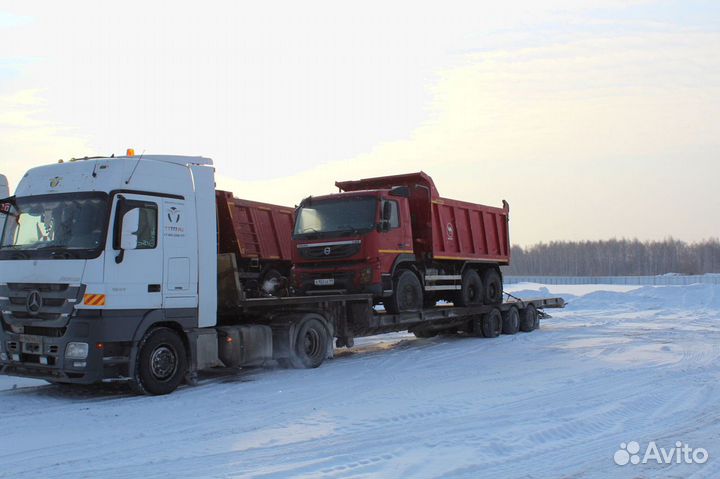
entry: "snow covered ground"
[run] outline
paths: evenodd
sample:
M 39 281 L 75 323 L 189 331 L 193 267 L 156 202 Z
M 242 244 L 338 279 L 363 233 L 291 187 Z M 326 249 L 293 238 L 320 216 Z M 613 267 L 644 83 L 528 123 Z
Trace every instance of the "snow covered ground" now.
M 517 284 L 511 290 L 524 297 L 562 293 L 571 304 L 563 311 L 553 311 L 538 331 L 491 339 L 445 337 L 418 339 L 403 333 L 364 339 L 351 351 L 344 350 L 317 370 L 251 370 L 228 375 L 206 375 L 200 387 L 185 387 L 166 397 L 137 397 L 118 387 L 66 388 L 29 380 L 0 377 L 0 477 L 148 478 L 163 477 L 417 477 L 520 478 L 571 477 L 720 477 L 720 286 L 703 285 L 654 287 L 552 286 Z M 643 464 L 619 466 L 612 459 L 622 443 L 637 441 L 643 449 L 652 440 L 661 448 L 672 449 L 677 441 L 709 451 L 706 464 Z

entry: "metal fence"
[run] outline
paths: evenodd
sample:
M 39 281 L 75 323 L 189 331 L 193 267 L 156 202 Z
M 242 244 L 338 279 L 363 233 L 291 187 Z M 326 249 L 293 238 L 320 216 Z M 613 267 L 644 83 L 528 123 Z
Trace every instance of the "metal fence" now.
M 709 274 L 705 275 L 672 275 L 650 276 L 512 276 L 508 275 L 504 276 L 504 284 L 512 284 L 526 282 L 545 284 L 560 284 L 564 285 L 585 284 L 607 284 L 630 285 L 679 285 L 702 284 L 711 284 L 720 285 L 720 274 Z

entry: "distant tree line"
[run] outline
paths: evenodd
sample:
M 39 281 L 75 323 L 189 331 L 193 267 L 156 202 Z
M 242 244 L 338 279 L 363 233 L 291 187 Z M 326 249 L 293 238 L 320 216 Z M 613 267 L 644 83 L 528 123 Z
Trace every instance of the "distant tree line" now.
M 642 242 L 636 239 L 615 239 L 604 241 L 558 241 L 525 247 L 514 245 L 511 249 L 511 266 L 503 268 L 504 274 L 515 275 L 602 276 L 656 275 L 668 273 L 693 274 L 720 273 L 720 242 L 717 238 L 690 244 L 670 238 L 662 241 L 648 241 Z

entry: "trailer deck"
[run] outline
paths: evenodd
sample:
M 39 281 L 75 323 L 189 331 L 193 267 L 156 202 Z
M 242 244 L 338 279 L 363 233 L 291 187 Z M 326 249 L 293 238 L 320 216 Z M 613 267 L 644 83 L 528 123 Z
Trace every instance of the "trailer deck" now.
M 413 312 L 390 314 L 374 306 L 372 295 L 366 294 L 302 296 L 255 298 L 239 301 L 232 312 L 226 311 L 236 319 L 240 316 L 249 323 L 272 323 L 285 316 L 301 313 L 316 313 L 322 315 L 333 326 L 334 336 L 338 338 L 337 345 L 352 347 L 354 338 L 403 331 L 430 334 L 454 328 L 471 332 L 473 322 L 478 321 L 496 310 L 505 317 L 512 308 L 520 312 L 527 311 L 530 306 L 540 313 L 540 318 L 550 316 L 542 312 L 546 309 L 563 308 L 566 304 L 562 297 L 540 298 L 523 300 L 516 297 L 497 305 L 484 305 L 457 307 L 451 304 L 439 304 L 433 307 Z

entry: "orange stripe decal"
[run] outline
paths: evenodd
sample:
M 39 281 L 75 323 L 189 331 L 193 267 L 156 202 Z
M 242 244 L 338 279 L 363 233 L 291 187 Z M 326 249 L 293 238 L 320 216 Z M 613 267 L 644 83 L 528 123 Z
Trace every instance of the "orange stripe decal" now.
M 85 305 L 94 306 L 105 306 L 105 298 L 106 298 L 104 294 L 85 294 L 83 301 Z

